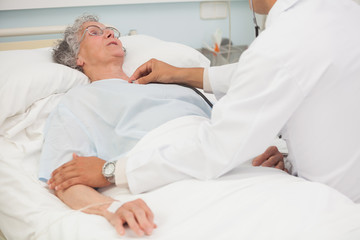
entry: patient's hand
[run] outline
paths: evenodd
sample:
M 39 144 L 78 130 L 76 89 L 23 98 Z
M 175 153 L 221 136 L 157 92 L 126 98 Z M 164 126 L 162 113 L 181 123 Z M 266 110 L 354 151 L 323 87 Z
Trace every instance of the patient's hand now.
M 154 216 L 151 210 L 143 200 L 139 199 L 127 202 L 117 209 L 112 210 L 115 212 L 110 212 L 108 208 L 114 200 L 110 197 L 101 194 L 94 189 L 88 186 L 79 184 L 68 188 L 69 189 L 55 191 L 56 196 L 60 199 L 67 205 L 73 209 L 82 209 L 83 212 L 90 214 L 96 214 L 105 217 L 115 228 L 120 235 L 124 235 L 125 233 L 124 225 L 127 224 L 131 230 L 132 230 L 139 236 L 150 235 L 157 226 L 154 222 Z
M 252 164 L 253 166 L 257 166 L 272 167 L 280 169 L 285 171 L 288 172 L 286 168 L 285 167 L 283 155 L 279 152 L 277 147 L 273 146 L 270 146 L 264 153 L 253 159 Z
M 127 202 L 117 209 L 115 213 L 112 213 L 108 211 L 104 211 L 102 215 L 114 226 L 119 235 L 124 235 L 125 233 L 124 224 L 127 224 L 130 228 L 132 230 L 139 236 L 143 236 L 145 234 L 150 235 L 155 228 L 158 228 L 154 222 L 154 216 L 152 212 L 145 202 L 141 199 L 131 201 Z
M 50 189 L 60 190 L 64 190 L 72 186 L 77 184 L 81 184 L 86 185 L 92 187 L 102 187 L 107 186 L 111 184 L 103 177 L 102 172 L 102 168 L 105 162 L 106 161 L 96 157 L 80 157 L 73 153 L 73 159 L 70 161 L 64 164 L 52 172 L 52 176 L 48 182 Z

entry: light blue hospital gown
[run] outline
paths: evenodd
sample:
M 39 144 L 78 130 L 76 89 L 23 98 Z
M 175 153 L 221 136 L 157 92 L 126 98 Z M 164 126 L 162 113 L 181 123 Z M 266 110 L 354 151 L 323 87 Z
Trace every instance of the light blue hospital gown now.
M 192 115 L 210 117 L 211 109 L 207 103 L 196 93 L 191 89 L 177 85 L 161 84 L 150 84 L 146 85 L 132 84 L 120 79 L 108 79 L 94 82 L 88 85 L 74 88 L 64 95 L 59 104 L 50 115 L 45 126 L 44 135 L 45 139 L 39 166 L 39 179 L 47 181 L 53 170 L 72 159 L 72 153 L 76 153 L 80 156 L 96 156 L 107 161 L 113 161 L 125 154 L 147 133 L 151 130 L 170 120 L 183 116 Z

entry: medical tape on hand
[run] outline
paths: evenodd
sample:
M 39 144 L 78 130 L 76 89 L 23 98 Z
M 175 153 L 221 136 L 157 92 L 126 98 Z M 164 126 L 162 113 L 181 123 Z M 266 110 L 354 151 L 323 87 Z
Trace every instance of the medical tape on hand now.
M 113 201 L 109 207 L 108 206 L 107 211 L 112 212 L 110 213 L 115 213 L 123 204 L 119 201 Z

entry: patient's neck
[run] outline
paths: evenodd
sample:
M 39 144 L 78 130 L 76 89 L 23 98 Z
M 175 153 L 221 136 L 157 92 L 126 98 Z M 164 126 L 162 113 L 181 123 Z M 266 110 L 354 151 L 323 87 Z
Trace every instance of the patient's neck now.
M 108 64 L 104 65 L 100 65 L 85 67 L 84 65 L 84 72 L 89 78 L 91 82 L 97 81 L 105 79 L 110 79 L 117 78 L 125 80 L 129 80 L 129 78 L 124 72 L 122 68 L 122 65 L 118 64 Z

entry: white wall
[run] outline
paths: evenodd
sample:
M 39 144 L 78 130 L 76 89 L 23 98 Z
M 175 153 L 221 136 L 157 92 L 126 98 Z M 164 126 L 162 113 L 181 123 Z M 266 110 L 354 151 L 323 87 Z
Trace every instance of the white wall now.
M 0 11 L 0 28 L 9 28 L 60 25 L 68 25 L 72 23 L 75 18 L 85 12 L 98 14 L 102 22 L 113 25 L 119 29 L 122 34 L 127 34 L 132 29 L 136 29 L 139 34 L 146 34 L 170 41 L 176 41 L 197 48 L 203 47 L 203 42 L 211 43 L 211 36 L 217 28 L 221 28 L 223 32 L 224 37 L 228 37 L 228 19 L 204 20 L 200 19 L 200 2 L 184 2 L 182 3 L 164 3 L 142 4 L 130 4 L 107 6 L 98 6 L 76 7 L 38 9 L 16 10 L 6 10 Z M 243 45 L 251 43 L 254 38 L 252 18 L 250 9 L 247 1 L 231 2 L 232 15 L 232 39 L 235 44 Z M 34 37 L 0 38 L 0 42 L 9 41 L 20 41 L 34 39 Z M 42 40 L 61 36 L 42 36 Z
M 213 1 L 219 1 L 217 0 L 100 0 L 102 1 L 94 0 L 64 0 L 58 1 L 30 0 L 32 1 L 26 0 L 0 0 L 0 10 L 20 10 L 27 9 L 50 8 L 69 7 L 88 6 L 115 5 L 126 4 L 130 4 L 153 3 L 158 3 L 181 2 L 187 2 L 208 1 L 206 2 Z M 247 1 L 245 0 L 231 0 L 234 1 Z

